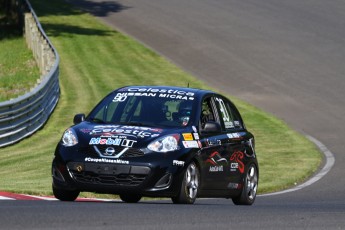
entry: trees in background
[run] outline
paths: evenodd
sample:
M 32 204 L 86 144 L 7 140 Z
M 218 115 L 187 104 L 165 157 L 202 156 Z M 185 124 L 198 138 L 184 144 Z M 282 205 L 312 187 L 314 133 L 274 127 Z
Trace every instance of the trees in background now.
M 20 23 L 21 14 L 20 12 L 21 10 L 22 0 L 0 0 L 0 23 L 1 25 L 5 25 L 20 26 L 21 21 Z

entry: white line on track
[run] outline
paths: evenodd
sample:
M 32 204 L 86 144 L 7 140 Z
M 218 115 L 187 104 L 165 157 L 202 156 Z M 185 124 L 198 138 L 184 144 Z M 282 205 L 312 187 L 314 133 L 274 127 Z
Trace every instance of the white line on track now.
M 307 181 L 293 188 L 277 192 L 259 195 L 262 196 L 269 196 L 282 194 L 290 192 L 293 192 L 304 188 L 318 181 L 319 180 L 328 173 L 333 166 L 335 162 L 334 154 L 321 142 L 312 136 L 306 135 L 306 137 L 316 145 L 325 156 L 326 162 L 324 166 L 316 175 L 312 177 Z
M 15 199 L 3 196 L 0 196 L 0 200 L 15 200 Z
M 19 194 L 8 192 L 0 192 L 0 200 L 38 200 L 53 201 L 57 201 L 59 200 L 55 198 L 50 196 L 40 196 L 23 194 Z M 92 198 L 85 198 L 81 197 L 76 199 L 77 202 L 117 202 L 121 200 L 119 199 L 112 199 Z
M 32 195 L 26 195 L 26 196 L 39 199 L 42 200 L 52 201 L 56 201 L 58 199 L 51 197 L 38 196 Z

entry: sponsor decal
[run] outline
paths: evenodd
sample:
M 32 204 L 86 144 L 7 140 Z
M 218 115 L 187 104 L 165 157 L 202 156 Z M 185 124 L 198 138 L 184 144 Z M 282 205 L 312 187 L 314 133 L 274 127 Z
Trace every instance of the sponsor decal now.
M 125 164 L 129 164 L 129 161 L 119 159 L 115 159 L 101 158 L 95 158 L 87 157 L 83 160 L 85 160 L 85 162 L 89 162 L 102 163 L 108 163 Z
M 104 138 L 98 137 L 100 138 L 91 138 L 90 143 L 89 141 L 89 145 L 115 145 L 119 146 L 122 140 L 120 139 Z
M 241 186 L 237 183 L 232 183 L 230 182 L 227 187 L 230 189 L 237 189 Z
M 235 151 L 230 158 L 231 163 L 230 166 L 230 170 L 232 171 L 236 171 L 237 169 L 241 172 L 239 173 L 244 173 L 244 171 L 245 167 L 243 162 L 242 161 L 243 157 L 244 159 L 244 153 L 240 151 Z
M 164 130 L 156 128 L 141 127 L 133 126 L 113 125 L 107 125 L 105 126 L 94 126 L 94 128 L 90 130 L 91 129 L 81 129 L 80 131 L 85 133 L 89 133 L 90 135 L 109 136 L 115 136 L 115 135 L 139 137 L 141 138 L 148 137 L 156 137 Z
M 202 144 L 201 141 L 198 140 L 198 142 L 197 140 L 199 148 L 202 148 Z
M 210 166 L 209 171 L 210 172 L 222 172 L 223 170 L 223 166 L 222 165 L 220 166 Z
M 146 97 L 154 97 L 158 94 L 154 93 L 117 93 L 114 98 L 113 101 L 114 102 L 122 102 L 126 101 L 127 97 L 133 96 Z
M 185 162 L 184 161 L 174 160 L 173 161 L 173 165 L 176 166 L 184 166 Z
M 169 98 L 173 99 L 188 100 L 194 100 L 194 97 L 190 97 L 178 95 L 168 94 L 159 94 L 159 97 Z
M 114 102 L 124 102 L 127 98 L 127 93 L 117 93 L 114 98 L 113 101 Z
M 109 145 L 120 146 L 127 147 L 131 147 L 138 141 L 126 139 L 122 139 L 104 138 L 99 137 L 97 138 L 91 138 L 89 145 Z
M 233 122 L 229 121 L 230 122 L 224 122 L 225 126 L 226 129 L 230 129 L 235 127 L 234 126 Z
M 185 148 L 200 148 L 199 143 L 196 141 L 182 141 L 183 144 Z
M 123 90 L 120 90 L 124 93 L 117 93 L 112 101 L 117 102 L 124 102 L 127 98 L 128 97 L 132 96 L 147 97 L 159 97 L 184 100 L 194 100 L 194 94 L 195 93 L 181 90 L 166 89 L 150 88 L 137 88 L 133 87 L 135 88 L 127 88 L 126 91 L 128 92 L 123 92 Z
M 138 142 L 137 141 L 125 139 L 123 139 L 121 146 L 126 147 L 132 147 L 134 143 Z
M 197 128 L 194 126 L 192 126 L 193 131 L 196 133 L 197 133 Z
M 241 134 L 239 133 L 229 133 L 227 134 L 228 138 L 232 139 L 236 139 L 241 138 Z
M 232 162 L 230 165 L 230 168 L 233 169 L 238 169 L 238 165 L 240 165 L 236 162 Z
M 126 91 L 131 92 L 140 92 L 157 93 L 164 93 L 173 94 L 189 96 L 194 96 L 194 94 L 195 93 L 186 91 L 182 90 L 168 89 L 148 88 L 138 88 L 134 87 L 132 88 L 130 87 L 126 89 L 128 90 Z
M 210 164 L 212 165 L 227 164 L 228 161 L 224 158 L 222 158 L 220 154 L 218 154 L 220 153 L 216 151 L 212 153 L 205 162 Z
M 215 139 L 206 139 L 206 146 L 210 146 L 221 145 L 221 140 Z
M 184 138 L 184 140 L 189 141 L 193 140 L 193 135 L 190 133 L 184 133 L 182 134 Z
M 194 138 L 195 140 L 199 140 L 199 134 L 197 133 L 193 133 Z
M 234 121 L 234 125 L 238 127 L 240 127 L 241 126 L 239 121 Z

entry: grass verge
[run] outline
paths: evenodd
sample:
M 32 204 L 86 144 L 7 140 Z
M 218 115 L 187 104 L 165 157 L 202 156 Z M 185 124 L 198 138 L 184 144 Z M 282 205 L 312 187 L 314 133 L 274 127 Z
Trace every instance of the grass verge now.
M 32 52 L 28 49 L 20 29 L 7 25 L 0 25 L 0 94 L 0 102 L 15 98 L 27 92 L 29 92 L 30 88 L 34 87 L 37 81 L 40 77 L 39 70 L 35 62 Z
M 48 2 L 43 0 L 30 0 L 47 34 L 58 51 L 61 57 L 60 72 L 61 97 L 57 107 L 44 128 L 37 133 L 15 145 L 0 149 L 0 189 L 22 193 L 51 195 L 51 181 L 50 170 L 54 149 L 61 136 L 64 129 L 71 125 L 74 114 L 82 112 L 86 113 L 103 97 L 112 90 L 121 86 L 135 84 L 162 85 L 171 85 L 186 86 L 188 81 L 195 88 L 209 88 L 206 84 L 189 75 L 158 55 L 132 39 L 117 32 L 106 26 L 90 15 L 73 8 L 62 0 L 52 0 Z M 256 146 L 260 169 L 260 178 L 259 189 L 260 193 L 277 191 L 301 182 L 316 171 L 321 161 L 321 155 L 312 143 L 302 136 L 289 128 L 286 124 L 254 107 L 236 99 L 232 98 L 242 114 L 249 130 L 253 132 L 256 137 Z

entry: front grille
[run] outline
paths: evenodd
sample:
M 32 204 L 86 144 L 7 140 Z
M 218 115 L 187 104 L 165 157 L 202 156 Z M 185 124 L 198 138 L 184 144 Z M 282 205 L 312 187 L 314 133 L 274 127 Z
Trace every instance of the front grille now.
M 137 186 L 141 184 L 146 178 L 146 175 L 134 175 L 126 174 L 114 175 L 98 174 L 91 172 L 81 172 L 83 173 L 76 172 L 72 172 L 73 176 L 74 177 L 76 181 L 83 183 L 99 184 L 106 185 L 116 185 Z
M 109 146 L 105 145 L 91 145 L 81 149 L 81 152 L 87 155 L 96 157 L 100 157 L 100 156 L 97 151 L 99 151 L 102 155 L 106 156 L 105 152 L 106 150 Z M 144 156 L 144 152 L 139 149 L 133 148 L 128 148 L 120 157 L 120 158 L 131 157 L 139 157 Z M 113 147 L 115 151 L 114 155 L 115 155 L 121 152 L 125 149 L 125 147 L 117 146 L 110 146 Z

